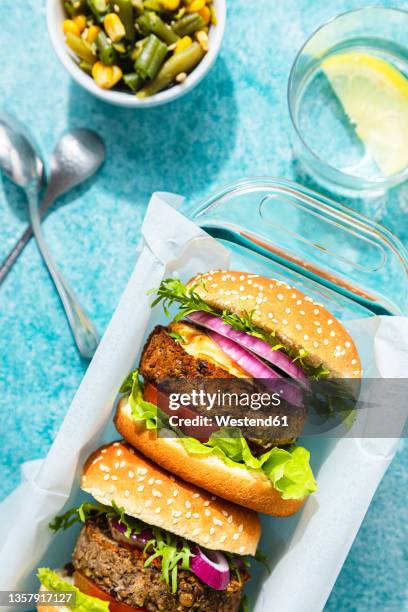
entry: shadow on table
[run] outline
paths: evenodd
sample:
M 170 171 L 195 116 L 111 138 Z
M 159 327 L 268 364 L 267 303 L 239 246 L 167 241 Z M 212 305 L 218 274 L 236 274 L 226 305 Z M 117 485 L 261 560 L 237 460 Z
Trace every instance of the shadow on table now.
M 99 180 L 101 189 L 132 202 L 146 202 L 152 191 L 160 190 L 178 192 L 193 198 L 197 193 L 205 190 L 208 184 L 213 181 L 228 160 L 236 138 L 237 111 L 233 84 L 225 62 L 220 57 L 208 76 L 192 91 L 181 98 L 165 105 L 149 109 L 127 109 L 108 104 L 92 96 L 73 82 L 71 86 L 68 119 L 69 128 L 83 126 L 96 130 L 105 140 L 108 156 Z
M 28 203 L 24 191 L 13 183 L 9 178 L 2 173 L 1 181 L 6 205 L 9 206 L 14 215 L 21 221 L 28 221 Z
M 1 178 L 3 189 L 5 202 L 17 219 L 29 223 L 28 204 L 26 196 L 23 190 L 3 175 L 2 180 Z M 56 203 L 51 205 L 49 212 L 57 209 L 61 206 L 68 204 L 84 195 L 98 178 L 98 173 L 79 186 L 72 189 L 65 195 L 59 198 Z

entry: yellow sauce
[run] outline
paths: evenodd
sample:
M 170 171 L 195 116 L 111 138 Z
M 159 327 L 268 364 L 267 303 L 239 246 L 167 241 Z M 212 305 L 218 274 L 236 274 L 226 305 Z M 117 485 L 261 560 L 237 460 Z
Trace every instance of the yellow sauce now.
M 180 344 L 187 353 L 196 358 L 205 360 L 214 365 L 222 368 L 238 378 L 248 378 L 249 375 L 234 361 L 204 332 L 182 322 L 174 322 L 169 325 L 170 331 L 176 332 L 182 336 L 185 341 Z

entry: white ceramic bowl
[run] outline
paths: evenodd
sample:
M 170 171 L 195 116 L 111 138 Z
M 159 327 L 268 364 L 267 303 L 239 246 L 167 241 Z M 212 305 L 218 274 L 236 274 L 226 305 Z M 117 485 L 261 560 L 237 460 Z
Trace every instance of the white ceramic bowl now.
M 210 28 L 209 39 L 209 50 L 201 62 L 189 75 L 184 83 L 175 85 L 146 99 L 138 99 L 134 94 L 122 91 L 106 90 L 99 88 L 91 77 L 79 68 L 75 60 L 75 56 L 65 43 L 62 24 L 66 17 L 63 5 L 63 0 L 47 0 L 46 10 L 48 31 L 53 46 L 59 59 L 75 81 L 93 95 L 109 103 L 123 107 L 138 108 L 152 107 L 166 103 L 182 96 L 195 87 L 210 70 L 219 52 L 224 34 L 226 18 L 226 0 L 214 0 L 218 23 Z

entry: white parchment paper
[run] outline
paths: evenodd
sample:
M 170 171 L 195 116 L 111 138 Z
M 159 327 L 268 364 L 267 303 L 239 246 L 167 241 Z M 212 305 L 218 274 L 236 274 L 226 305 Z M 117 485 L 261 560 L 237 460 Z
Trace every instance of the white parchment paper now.
M 76 533 L 64 534 L 55 538 L 47 525 L 64 507 L 78 497 L 81 466 L 88 454 L 102 442 L 117 438 L 111 424 L 112 409 L 120 384 L 134 364 L 155 313 L 150 307 L 151 297 L 146 295 L 146 290 L 158 286 L 164 277 L 175 274 L 186 280 L 199 271 L 229 267 L 229 251 L 177 211 L 183 198 L 169 194 L 153 194 L 143 224 L 137 264 L 109 326 L 76 394 L 60 430 L 46 458 L 23 465 L 23 482 L 0 506 L 0 590 L 36 590 L 35 570 L 41 564 L 55 566 L 69 560 Z M 254 578 L 251 593 L 251 607 L 257 612 L 269 612 L 271 600 L 275 609 L 285 612 L 322 610 L 377 487 L 395 452 L 397 440 L 314 440 L 310 447 L 320 489 L 308 500 L 302 513 L 288 519 L 263 518 L 262 547 L 272 559 L 273 571 L 269 577 L 260 574 Z M 372 376 L 403 377 L 408 370 L 408 319 L 393 317 L 375 317 L 347 324 L 360 349 L 371 357 Z

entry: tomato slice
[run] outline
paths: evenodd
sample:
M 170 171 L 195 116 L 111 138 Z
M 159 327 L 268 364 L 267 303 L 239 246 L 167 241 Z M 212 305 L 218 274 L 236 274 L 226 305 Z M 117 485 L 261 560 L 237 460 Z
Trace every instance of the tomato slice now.
M 198 417 L 199 413 L 189 406 L 180 406 L 176 411 L 169 409 L 169 402 L 167 396 L 162 392 L 153 384 L 145 381 L 143 395 L 144 399 L 158 407 L 169 416 L 177 415 L 179 419 L 193 419 Z M 195 438 L 202 442 L 206 442 L 211 434 L 218 430 L 220 428 L 215 424 L 202 425 L 184 425 L 179 427 L 187 435 Z
M 75 571 L 74 574 L 74 584 L 82 593 L 109 602 L 109 608 L 110 612 L 148 612 L 145 608 L 138 607 L 136 608 L 118 601 L 113 597 L 98 586 L 98 585 L 88 578 L 81 572 Z

